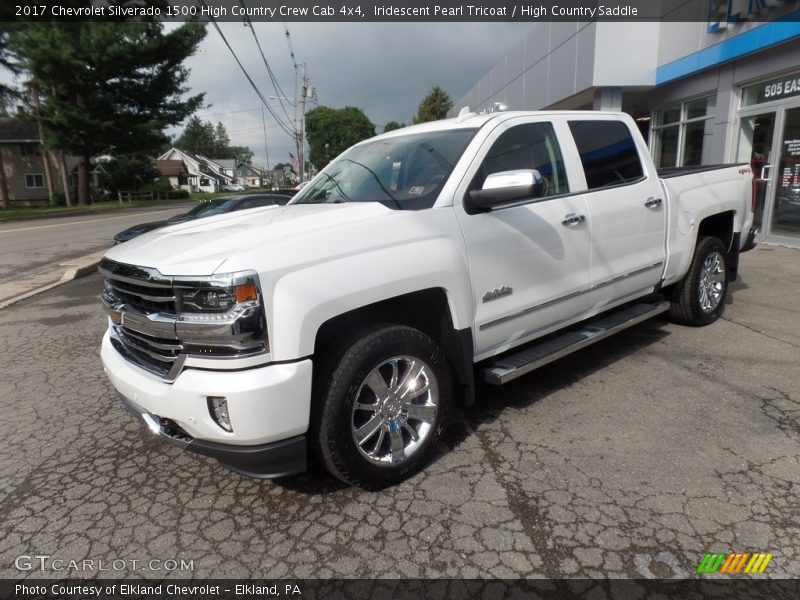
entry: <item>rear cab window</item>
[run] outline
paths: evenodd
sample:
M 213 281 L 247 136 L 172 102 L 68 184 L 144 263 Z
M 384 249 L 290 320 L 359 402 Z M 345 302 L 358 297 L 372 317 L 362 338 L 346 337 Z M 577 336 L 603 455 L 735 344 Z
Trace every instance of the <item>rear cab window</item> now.
M 623 121 L 607 120 L 569 120 L 569 127 L 581 159 L 588 189 L 594 190 L 612 186 L 625 185 L 644 179 L 644 172 L 640 156 L 634 139 L 627 125 Z

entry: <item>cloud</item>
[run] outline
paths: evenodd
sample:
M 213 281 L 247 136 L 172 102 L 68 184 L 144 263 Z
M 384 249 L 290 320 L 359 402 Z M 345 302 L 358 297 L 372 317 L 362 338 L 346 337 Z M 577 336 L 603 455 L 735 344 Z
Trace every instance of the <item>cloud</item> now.
M 381 133 L 384 124 L 391 120 L 409 123 L 423 97 L 435 85 L 442 86 L 455 101 L 467 91 L 530 30 L 530 23 L 290 23 L 288 27 L 297 63 L 307 63 L 310 82 L 315 89 L 320 104 L 333 107 L 354 106 L 362 108 Z M 214 28 L 209 25 L 208 34 L 198 53 L 186 62 L 192 73 L 189 82 L 194 93 L 203 91 L 211 107 L 203 111 L 203 119 L 222 122 L 228 130 L 233 144 L 249 146 L 254 152 L 256 163 L 265 164 L 266 158 L 259 100 Z M 266 57 L 285 96 L 296 96 L 295 76 L 282 23 L 255 23 L 255 30 Z M 279 95 L 268 80 L 267 72 L 249 28 L 240 23 L 219 23 L 222 32 L 265 97 Z M 288 161 L 288 152 L 296 153 L 294 141 L 276 125 L 273 116 L 266 114 L 269 164 Z M 277 101 L 272 101 L 273 110 L 285 120 L 286 116 Z M 294 119 L 295 108 L 284 102 L 285 111 Z

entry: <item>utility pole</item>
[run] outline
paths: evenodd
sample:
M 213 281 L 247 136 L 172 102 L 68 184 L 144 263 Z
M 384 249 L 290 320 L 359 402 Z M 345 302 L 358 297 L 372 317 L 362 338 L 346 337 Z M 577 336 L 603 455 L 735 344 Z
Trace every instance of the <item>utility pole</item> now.
M 266 172 L 269 172 L 269 160 L 267 138 L 267 133 L 265 120 L 264 107 L 262 103 L 261 109 L 262 125 L 263 129 L 265 149 L 266 163 Z M 262 183 L 263 181 L 264 178 L 262 178 Z M 264 175 L 266 178 L 266 173 Z
M 301 92 L 300 104 L 301 112 L 299 140 L 298 152 L 299 164 L 299 172 L 300 182 L 304 182 L 305 168 L 305 122 L 306 100 L 309 91 L 306 63 L 302 63 Z

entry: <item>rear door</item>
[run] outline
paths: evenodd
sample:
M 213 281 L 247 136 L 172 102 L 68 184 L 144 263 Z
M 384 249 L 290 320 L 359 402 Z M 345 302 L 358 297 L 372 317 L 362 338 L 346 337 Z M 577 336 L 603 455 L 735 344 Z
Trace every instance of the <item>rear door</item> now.
M 570 194 L 578 180 L 573 181 L 568 174 L 580 168 L 573 153 L 570 163 L 560 147 L 559 138 L 569 134 L 563 121 L 553 121 L 537 117 L 520 117 L 503 121 L 490 133 L 473 160 L 457 193 L 455 208 L 466 242 L 476 319 L 475 338 L 476 359 L 481 359 L 548 332 L 579 316 L 587 310 L 590 282 L 591 229 L 586 218 L 587 202 L 584 194 Z M 543 198 L 523 200 L 513 206 L 472 214 L 465 209 L 463 199 L 470 189 L 480 189 L 488 174 L 521 169 L 536 169 L 545 179 L 546 187 Z
M 592 229 L 591 253 L 592 309 L 597 310 L 649 292 L 661 279 L 665 257 L 666 208 L 659 181 L 655 173 L 649 173 L 642 157 L 647 150 L 632 121 L 622 116 L 588 115 L 569 119 L 568 126 L 581 161 L 588 215 Z

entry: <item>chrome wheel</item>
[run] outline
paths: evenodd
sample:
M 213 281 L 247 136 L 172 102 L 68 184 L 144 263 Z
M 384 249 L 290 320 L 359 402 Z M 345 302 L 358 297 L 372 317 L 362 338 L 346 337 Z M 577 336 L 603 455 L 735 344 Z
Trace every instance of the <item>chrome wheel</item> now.
M 720 305 L 725 288 L 725 263 L 723 257 L 717 250 L 709 254 L 705 259 L 701 268 L 698 293 L 700 307 L 706 314 L 711 313 Z
M 351 434 L 360 454 L 371 463 L 380 466 L 396 466 L 414 455 L 434 432 L 434 426 L 439 406 L 439 389 L 437 380 L 432 368 L 425 362 L 416 357 L 408 356 L 396 356 L 385 361 L 373 369 L 360 384 L 351 410 Z

